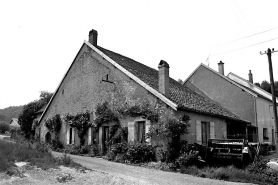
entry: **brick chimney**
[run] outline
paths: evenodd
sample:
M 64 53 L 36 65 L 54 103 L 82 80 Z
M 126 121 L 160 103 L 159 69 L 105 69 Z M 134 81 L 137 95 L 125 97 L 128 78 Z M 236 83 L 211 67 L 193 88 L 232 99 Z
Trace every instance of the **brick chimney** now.
M 249 82 L 253 84 L 253 76 L 251 70 L 249 70 Z
M 96 47 L 97 46 L 97 42 L 98 32 L 96 30 L 92 29 L 89 33 L 89 41 L 92 45 Z
M 159 72 L 159 92 L 161 93 L 167 97 L 169 97 L 170 93 L 169 92 L 169 64 L 165 61 L 161 60 L 158 66 Z
M 223 75 L 224 75 L 224 64 L 221 60 L 218 64 L 218 72 Z

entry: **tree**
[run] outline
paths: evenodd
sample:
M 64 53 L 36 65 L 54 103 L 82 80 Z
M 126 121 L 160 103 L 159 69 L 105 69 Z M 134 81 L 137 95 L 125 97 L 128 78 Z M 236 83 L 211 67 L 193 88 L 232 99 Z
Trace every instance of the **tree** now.
M 46 91 L 41 91 L 40 98 L 39 100 L 36 100 L 29 103 L 23 106 L 23 111 L 19 116 L 18 122 L 21 127 L 21 129 L 27 139 L 29 139 L 34 135 L 34 131 L 32 129 L 32 125 L 33 121 L 36 117 L 36 115 L 35 113 L 49 102 L 53 94 Z
M 259 83 L 255 83 L 255 85 L 270 93 L 272 93 L 271 88 L 271 86 L 269 82 L 265 80 L 260 84 Z M 275 96 L 278 97 L 278 81 L 276 81 L 274 82 L 275 90 Z
M 1 134 L 5 133 L 5 132 L 10 130 L 10 125 L 4 121 L 0 121 L 0 133 L 3 133 Z
M 261 88 L 261 87 L 260 83 L 254 83 L 255 86 L 256 84 L 256 86 Z
M 261 87 L 262 89 L 270 93 L 271 93 L 271 86 L 269 82 L 264 80 L 263 82 L 262 80 Z
M 178 82 L 181 84 L 183 84 L 183 80 L 179 79 L 178 78 Z

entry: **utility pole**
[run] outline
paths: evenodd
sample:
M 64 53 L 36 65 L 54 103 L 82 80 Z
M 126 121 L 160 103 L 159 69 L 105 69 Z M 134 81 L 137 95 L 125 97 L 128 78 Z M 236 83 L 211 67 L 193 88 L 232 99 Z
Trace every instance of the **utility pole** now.
M 264 52 L 265 53 L 260 52 L 261 55 L 266 54 L 267 54 L 268 58 L 269 68 L 270 79 L 272 95 L 273 108 L 274 116 L 275 128 L 275 132 L 276 144 L 278 141 L 277 141 L 278 139 L 278 131 L 277 131 L 278 129 L 277 114 L 276 99 L 275 94 L 275 90 L 273 74 L 272 63 L 271 54 L 278 51 L 274 51 L 274 47 L 272 50 L 272 52 L 268 47 L 268 50 Z

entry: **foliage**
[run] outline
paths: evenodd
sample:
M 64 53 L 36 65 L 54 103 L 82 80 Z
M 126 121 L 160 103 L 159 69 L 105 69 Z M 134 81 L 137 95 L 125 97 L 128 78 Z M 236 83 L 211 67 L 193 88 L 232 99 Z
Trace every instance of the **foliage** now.
M 24 134 L 26 138 L 32 138 L 30 137 L 34 136 L 34 130 L 32 130 L 32 127 L 33 121 L 36 117 L 36 112 L 48 103 L 53 94 L 45 91 L 42 91 L 40 97 L 40 99 L 29 103 L 28 104 L 23 106 L 23 110 L 21 114 L 19 115 L 18 122 L 21 127 L 21 129 Z
M 57 151 L 59 151 L 64 148 L 64 146 L 62 142 L 58 139 L 58 137 L 55 138 L 55 139 L 51 141 L 51 149 Z
M 186 167 L 194 165 L 197 165 L 199 162 L 198 157 L 198 153 L 184 153 L 178 157 L 177 162 L 179 165 L 180 166 Z
M 272 93 L 271 88 L 271 84 L 267 81 L 265 80 L 260 83 L 262 84 L 258 83 L 255 83 L 255 85 L 261 88 L 271 94 Z M 275 81 L 274 84 L 275 92 L 275 96 L 278 97 L 278 81 Z
M 268 160 L 263 160 L 261 156 L 260 156 L 257 161 L 248 166 L 247 170 L 249 171 L 247 172 L 254 174 L 264 181 L 266 182 L 273 183 L 275 182 L 276 184 L 278 181 L 278 173 L 274 171 L 270 170 L 270 169 L 267 165 Z
M 132 145 L 128 145 L 128 149 L 126 153 L 126 160 L 130 162 L 131 163 L 137 163 L 148 162 L 154 160 L 154 153 L 151 145 L 147 145 L 142 143 L 136 143 Z
M 28 147 L 29 145 L 19 144 L 2 141 L 0 141 L 0 149 L 1 147 L 0 153 L 0 157 L 4 162 L 5 160 L 6 169 L 2 167 L 2 163 L 0 166 L 0 171 L 4 171 L 8 169 L 6 168 L 12 166 L 15 161 L 24 161 L 29 162 L 33 165 L 35 165 L 44 169 L 51 168 L 52 168 L 57 165 L 54 164 L 55 162 L 53 158 L 50 153 L 49 153 L 44 150 L 39 150 L 34 148 Z
M 181 135 L 188 133 L 188 129 L 190 120 L 189 116 L 185 115 L 180 116 L 182 117 L 176 118 L 169 118 L 168 121 L 167 121 L 163 123 L 159 123 L 151 125 L 149 132 L 145 135 L 149 138 L 153 136 L 159 137 L 158 138 L 166 141 L 167 145 L 167 150 L 164 152 L 162 152 L 163 160 L 166 160 L 166 162 L 171 162 L 175 161 L 177 157 L 181 154 L 181 151 L 184 145 L 186 144 L 185 141 L 181 141 L 180 138 Z
M 80 144 L 84 146 L 85 140 L 84 136 L 86 135 L 88 128 L 92 126 L 92 123 L 90 121 L 90 113 L 91 112 L 87 111 L 83 113 L 79 113 L 74 116 L 69 114 L 67 114 L 64 118 L 64 120 L 68 122 L 71 126 L 77 129 L 77 133 L 80 139 Z
M 24 106 L 12 106 L 2 109 L 0 109 L 0 121 L 6 121 L 8 123 L 10 122 L 12 118 L 18 118 L 18 116 L 22 113 L 23 107 Z
M 128 142 L 124 142 L 122 143 L 117 143 L 112 145 L 104 158 L 108 160 L 117 162 L 126 163 L 141 163 L 146 162 L 153 161 L 155 157 L 154 154 L 152 146 L 140 143 L 130 144 L 126 143 Z
M 182 116 L 178 118 L 170 118 L 164 123 L 159 123 L 151 125 L 149 132 L 147 135 L 147 137 L 151 137 L 153 134 L 162 139 L 169 138 L 171 138 L 175 140 L 179 140 L 181 135 L 188 133 L 188 127 L 190 126 L 189 122 L 190 120 L 189 116 L 185 115 Z
M 10 125 L 7 123 L 3 121 L 0 121 L 0 133 L 5 133 L 5 132 L 10 130 Z
M 64 148 L 64 152 L 67 153 L 75 155 L 84 155 L 93 157 L 94 156 L 99 156 L 99 149 L 98 145 L 83 145 L 85 146 L 77 145 L 66 145 Z
M 115 123 L 119 124 L 119 120 L 117 115 L 108 107 L 108 102 L 105 101 L 103 104 L 97 104 L 95 112 L 97 117 L 96 117 L 94 121 L 94 125 L 96 128 L 100 127 L 101 124 L 112 122 L 117 122 Z
M 109 130 L 109 136 L 110 136 L 108 142 L 105 144 L 109 145 L 122 142 L 127 142 L 128 132 L 128 128 L 126 127 L 121 127 L 117 125 L 112 125 L 112 129 Z M 115 135 L 116 131 L 118 131 L 117 134 L 116 133 Z M 113 131 L 110 132 L 110 130 L 111 130 Z
M 56 115 L 52 117 L 47 119 L 45 123 L 45 125 L 49 130 L 50 132 L 54 132 L 57 138 L 58 138 L 58 134 L 60 131 L 62 125 L 62 121 L 60 116 L 61 115 L 57 114 Z
M 146 164 L 148 165 L 145 165 L 147 168 L 159 170 L 166 171 L 176 171 L 176 164 L 174 163 L 169 163 L 158 161 L 160 162 L 150 162 Z
M 157 122 L 159 118 L 159 117 L 158 113 L 153 112 L 150 108 L 149 104 L 133 104 L 135 105 L 124 104 L 123 106 L 117 109 L 117 113 L 122 117 L 142 117 L 142 118 L 150 120 L 152 122 Z

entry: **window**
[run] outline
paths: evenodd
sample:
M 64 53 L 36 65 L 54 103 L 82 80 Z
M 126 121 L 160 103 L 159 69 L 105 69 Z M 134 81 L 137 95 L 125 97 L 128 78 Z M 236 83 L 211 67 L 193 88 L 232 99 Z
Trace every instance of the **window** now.
M 208 122 L 201 122 L 201 128 L 202 140 L 202 144 L 207 144 L 207 142 L 210 137 L 210 123 Z
M 138 142 L 142 143 L 145 142 L 145 121 L 139 121 L 141 122 L 137 122 L 137 138 L 136 138 Z
M 267 128 L 263 128 L 263 139 L 264 141 L 270 139 L 268 137 Z
M 72 144 L 73 135 L 72 134 L 72 128 L 70 128 L 69 131 L 69 144 Z
M 74 144 L 74 128 L 69 128 L 67 134 L 67 144 Z

